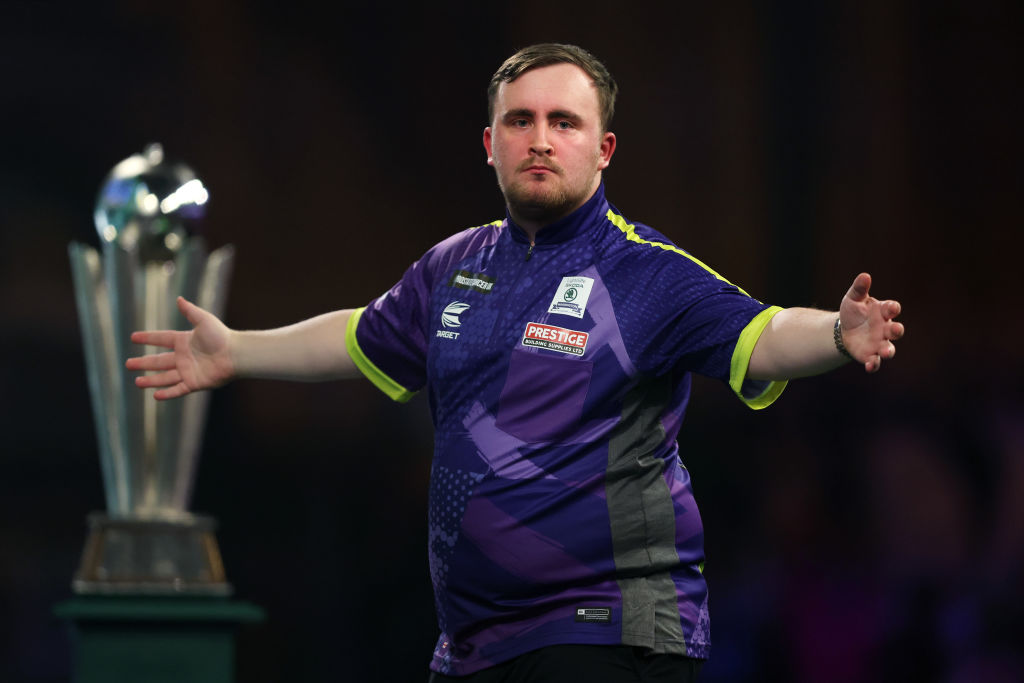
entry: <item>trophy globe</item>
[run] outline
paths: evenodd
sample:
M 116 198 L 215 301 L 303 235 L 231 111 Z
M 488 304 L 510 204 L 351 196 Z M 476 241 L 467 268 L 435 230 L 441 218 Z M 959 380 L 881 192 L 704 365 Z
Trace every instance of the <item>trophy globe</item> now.
M 137 249 L 140 261 L 144 263 L 171 261 L 178 255 L 189 237 L 197 234 L 206 210 L 209 194 L 201 181 L 189 167 L 181 163 L 166 163 L 162 145 L 153 142 L 140 154 L 133 155 L 115 166 L 101 186 L 94 215 L 97 231 L 102 243 L 114 243 L 128 251 Z

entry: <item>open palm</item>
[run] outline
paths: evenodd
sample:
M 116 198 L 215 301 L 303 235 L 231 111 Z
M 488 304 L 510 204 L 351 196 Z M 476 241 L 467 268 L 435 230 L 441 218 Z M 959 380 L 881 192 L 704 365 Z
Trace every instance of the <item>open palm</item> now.
M 136 385 L 142 388 L 158 388 L 153 397 L 160 400 L 176 398 L 192 392 L 221 386 L 232 377 L 234 370 L 229 345 L 231 331 L 216 316 L 180 297 L 176 300 L 178 308 L 193 326 L 192 330 L 183 331 L 163 330 L 133 332 L 131 342 L 165 348 L 169 351 L 131 358 L 126 361 L 126 369 L 156 372 L 136 378 Z
M 866 273 L 862 273 L 857 276 L 841 303 L 839 312 L 842 326 L 843 342 L 855 360 L 861 363 L 868 372 L 874 372 L 878 370 L 883 359 L 890 359 L 896 354 L 894 342 L 904 335 L 904 325 L 893 320 L 902 311 L 899 302 L 892 300 L 878 300 L 870 295 L 871 277 Z

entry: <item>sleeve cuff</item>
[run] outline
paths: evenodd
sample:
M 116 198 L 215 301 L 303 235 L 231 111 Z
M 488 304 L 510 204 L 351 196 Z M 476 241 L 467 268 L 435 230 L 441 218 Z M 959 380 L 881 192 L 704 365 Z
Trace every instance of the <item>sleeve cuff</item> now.
M 380 369 L 367 357 L 358 344 L 356 333 L 358 323 L 366 307 L 362 307 L 353 311 L 347 323 L 345 342 L 347 350 L 357 368 L 378 388 L 395 401 L 404 403 L 411 399 L 416 392 L 410 391 L 395 381 Z
M 739 398 L 752 409 L 758 410 L 768 407 L 779 397 L 787 385 L 787 381 L 773 381 L 765 383 L 757 383 L 756 389 L 760 389 L 756 395 L 749 396 L 752 382 L 745 378 L 753 350 L 761 334 L 772 318 L 783 309 L 777 305 L 764 310 L 752 319 L 740 334 L 731 361 L 729 385 Z

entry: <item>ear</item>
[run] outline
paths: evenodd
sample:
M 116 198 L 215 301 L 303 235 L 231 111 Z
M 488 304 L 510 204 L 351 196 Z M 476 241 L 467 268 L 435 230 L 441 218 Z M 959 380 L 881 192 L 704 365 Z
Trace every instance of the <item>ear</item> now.
M 598 166 L 599 170 L 603 170 L 609 166 L 616 147 L 616 137 L 612 132 L 607 132 L 603 135 L 599 149 L 599 156 L 600 160 Z
M 483 133 L 483 142 L 487 155 L 487 164 L 493 167 L 494 163 L 492 153 L 492 142 L 491 129 L 490 127 L 486 127 Z

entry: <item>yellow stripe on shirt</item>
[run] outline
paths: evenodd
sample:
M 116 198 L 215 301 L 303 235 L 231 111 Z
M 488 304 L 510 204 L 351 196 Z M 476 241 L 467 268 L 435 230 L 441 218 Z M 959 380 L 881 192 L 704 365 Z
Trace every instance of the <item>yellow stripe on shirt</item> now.
M 356 333 L 358 322 L 366 307 L 354 310 L 347 324 L 345 340 L 346 348 L 355 365 L 371 382 L 392 399 L 398 402 L 408 402 L 416 392 L 410 391 L 391 378 L 381 370 L 367 357 L 358 344 Z
M 745 295 L 750 296 L 743 289 L 730 282 L 701 261 L 683 250 L 673 245 L 643 239 L 636 234 L 634 225 L 627 222 L 625 218 L 609 209 L 606 216 L 619 230 L 623 232 L 627 240 L 672 252 L 682 255 L 718 279 L 734 287 Z

